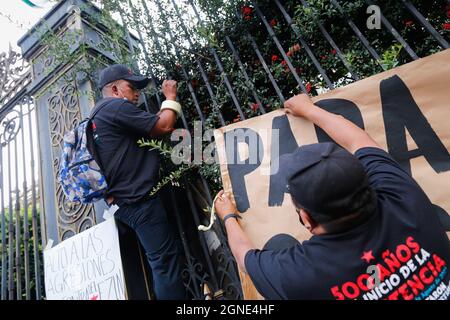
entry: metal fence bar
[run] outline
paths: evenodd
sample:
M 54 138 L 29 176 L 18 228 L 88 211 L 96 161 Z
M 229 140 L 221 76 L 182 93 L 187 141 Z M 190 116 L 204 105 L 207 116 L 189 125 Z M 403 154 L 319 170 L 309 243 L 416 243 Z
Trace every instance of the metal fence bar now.
M 352 20 L 348 17 L 346 15 L 343 9 L 340 5 L 336 0 L 331 0 L 331 2 L 338 10 L 341 14 L 346 20 L 347 23 L 361 42 L 364 46 L 378 63 L 382 68 L 381 62 L 381 58 L 375 50 L 370 44 L 368 40 L 362 33 Z
M 214 110 L 218 111 L 218 117 L 220 122 L 222 126 L 225 126 L 225 121 L 221 112 L 219 108 L 219 105 L 217 101 L 214 93 L 201 63 L 198 59 L 199 58 L 195 57 L 195 60 L 207 88 L 207 90 L 213 102 Z M 157 5 L 161 13 L 161 16 L 167 25 L 169 22 L 165 14 L 163 13 L 164 11 L 160 3 L 160 1 L 156 0 L 155 2 Z M 175 43 L 175 39 L 170 29 L 168 32 L 170 38 L 173 43 Z M 189 37 L 187 40 L 192 47 L 193 43 L 192 42 Z
M 31 102 L 31 98 L 28 97 L 27 102 L 28 115 L 29 135 L 30 160 L 31 182 L 32 206 L 32 221 L 33 243 L 34 272 L 35 284 L 36 288 L 35 289 L 36 299 L 39 300 L 41 299 L 41 269 L 40 265 L 39 242 L 39 219 L 37 210 L 36 193 L 35 170 L 34 148 L 33 131 L 33 125 L 31 120 L 32 116 L 32 111 L 35 112 L 35 109 L 30 107 Z
M 283 103 L 285 102 L 285 98 L 277 84 L 275 79 L 272 74 L 263 57 L 255 41 L 252 36 L 247 36 L 248 41 L 249 40 L 252 47 L 255 51 L 256 54 L 268 76 L 272 85 L 281 101 Z
M 233 57 L 238 64 L 239 67 L 245 79 L 246 83 L 248 83 L 251 87 L 251 91 L 254 98 L 258 106 L 258 108 L 261 113 L 261 114 L 265 114 L 266 112 L 259 97 L 254 88 L 254 84 L 253 83 L 250 79 L 244 67 L 238 52 L 234 46 L 229 36 L 225 36 L 226 42 L 232 53 Z
M 228 246 L 228 242 L 222 228 L 222 224 L 219 219 L 215 221 L 217 222 L 213 224 L 211 230 L 205 233 L 217 236 L 221 245 L 214 249 L 216 260 L 219 264 L 216 270 L 219 291 L 217 295 L 223 296 L 225 298 L 235 298 L 243 296 L 235 260 Z M 198 196 L 196 198 L 201 206 L 206 202 L 209 208 L 211 207 L 209 189 L 204 186 L 199 179 L 189 185 L 190 192 Z M 227 279 L 229 283 L 225 285 Z M 198 216 L 202 216 L 200 212 Z M 232 297 L 228 296 L 232 294 Z
M 222 113 L 219 108 L 219 105 L 217 101 L 216 96 L 213 91 L 210 83 L 202 64 L 196 55 L 195 60 L 197 65 L 207 88 L 207 90 L 213 102 L 214 108 L 218 113 L 219 120 L 222 126 L 226 124 Z M 187 36 L 188 41 L 190 46 L 194 46 L 189 36 L 188 31 L 184 30 Z M 169 29 L 168 33 L 171 39 L 172 43 L 175 43 L 175 38 Z M 155 2 L 158 6 L 159 10 L 164 10 L 161 6 L 160 1 Z M 169 23 L 165 14 L 163 16 L 166 23 Z M 181 55 L 177 54 L 177 58 L 181 61 Z M 179 53 L 179 52 L 175 45 L 173 45 L 175 50 Z M 182 29 L 184 26 L 182 23 Z M 188 79 L 185 80 L 189 81 Z M 187 71 L 186 74 L 187 76 Z
M 8 192 L 9 214 L 8 229 L 9 233 L 8 240 L 9 251 L 8 264 L 8 292 L 9 300 L 14 300 L 14 259 L 13 261 L 14 253 L 14 239 L 15 237 L 14 232 L 13 209 L 12 205 L 11 188 L 12 187 L 11 180 L 11 162 L 10 141 L 6 141 L 7 145 L 8 161 Z M 5 136 L 5 140 L 7 139 Z
M 15 240 L 16 248 L 15 262 L 16 284 L 16 294 L 17 300 L 22 300 L 22 274 L 21 270 L 22 266 L 21 243 L 21 229 L 20 202 L 18 170 L 18 151 L 17 144 L 18 142 L 15 136 L 14 143 L 14 154 L 15 172 L 15 201 L 14 205 L 15 215 L 15 229 L 16 229 L 15 233 L 16 241 Z M 19 122 L 20 124 L 20 119 L 15 119 L 15 126 Z M 20 126 L 17 130 L 21 130 Z
M 227 75 L 224 69 L 221 61 L 215 49 L 208 44 L 208 47 L 216 62 L 216 64 L 222 76 L 229 93 L 236 108 L 242 120 L 246 119 L 246 118 L 240 106 L 240 104 L 235 94 Z M 196 16 L 202 27 L 204 24 L 195 6 L 192 1 L 193 0 L 188 0 L 190 4 L 193 9 Z M 180 22 L 186 32 L 187 30 L 185 27 L 179 11 L 177 6 L 174 0 L 171 0 L 174 7 L 180 19 Z M 188 38 L 189 36 L 188 32 L 187 34 Z
M 128 29 L 128 25 L 124 17 L 123 12 L 118 2 L 116 2 L 116 6 L 117 5 L 119 9 L 118 11 L 122 21 L 126 36 L 128 48 L 132 56 L 135 56 L 135 52 L 133 44 L 130 33 Z M 144 93 L 142 96 L 144 101 L 146 111 L 150 113 L 150 107 L 146 97 Z M 133 67 L 137 70 L 138 72 L 139 68 L 136 62 Z M 159 97 L 157 92 L 157 99 L 159 103 Z
M 305 93 L 307 93 L 307 91 L 304 85 L 303 84 L 304 80 L 299 77 L 297 73 L 285 51 L 274 32 L 272 28 L 267 21 L 265 17 L 260 10 L 255 1 L 252 1 L 254 7 L 257 14 L 262 21 L 270 36 L 274 42 L 279 51 L 296 81 L 301 90 Z
M 292 29 L 298 38 L 308 55 L 312 61 L 314 65 L 325 81 L 328 87 L 329 88 L 333 90 L 334 86 L 332 82 L 327 75 L 325 70 L 324 70 L 312 51 L 308 44 L 301 35 L 300 31 L 296 25 L 294 24 L 292 19 L 278 0 L 275 0 L 276 5 L 277 5 L 281 12 L 287 23 Z
M 177 224 L 177 226 L 183 247 L 187 262 L 188 266 L 194 259 L 187 244 L 188 242 L 186 237 L 185 232 L 181 223 L 181 219 L 179 211 L 178 212 L 176 197 L 174 194 L 174 190 L 172 188 L 170 191 L 170 196 L 172 201 L 173 207 L 173 211 L 175 215 L 175 219 Z M 200 282 L 198 286 L 195 282 L 191 289 L 190 283 L 187 284 L 187 289 L 190 290 L 194 297 L 200 297 L 202 296 L 202 292 L 200 290 Z M 195 281 L 195 277 L 193 277 L 194 279 Z
M 145 42 L 142 35 L 141 28 L 136 28 L 143 50 L 144 56 L 148 65 L 148 70 L 152 79 L 152 83 L 153 81 L 156 88 L 156 78 L 154 74 L 152 69 L 149 67 L 153 64 L 148 53 L 145 47 Z M 128 0 L 128 4 L 132 10 L 132 14 L 136 17 L 136 10 L 131 1 L 132 0 Z M 155 94 L 159 108 L 162 102 L 162 101 L 158 91 L 157 89 Z
M 4 187 L 3 174 L 4 170 L 3 161 L 3 147 L 0 143 L 0 175 L 1 197 L 1 224 L 2 244 L 1 249 L 2 247 L 2 256 L 1 260 L 2 264 L 1 275 L 1 299 L 6 301 L 7 293 L 7 272 L 8 268 L 7 261 L 6 229 L 5 228 L 6 220 L 5 216 L 4 195 Z M 2 135 L 0 135 L 0 140 L 1 142 Z
M 214 292 L 218 292 L 218 283 L 216 273 L 213 266 L 206 241 L 204 232 L 198 231 L 199 238 L 202 250 L 207 264 L 208 270 L 212 280 L 213 288 Z M 184 176 L 184 184 L 186 187 L 186 191 L 189 204 L 194 220 L 196 226 L 200 225 L 200 221 L 198 215 L 189 185 L 186 178 Z
M 321 32 L 325 38 L 330 44 L 336 52 L 336 53 L 338 57 L 342 62 L 354 80 L 359 80 L 359 76 L 357 74 L 353 69 L 351 65 L 347 60 L 341 50 L 335 42 L 331 36 L 325 28 L 322 23 L 318 22 L 317 23 L 319 28 Z M 308 7 L 308 3 L 304 0 L 300 0 L 302 4 L 304 7 Z M 278 0 L 275 1 L 279 2 Z
M 24 233 L 24 241 L 23 239 L 24 247 L 24 265 L 25 287 L 25 296 L 26 300 L 31 300 L 30 287 L 30 271 L 29 269 L 30 265 L 29 246 L 29 240 L 30 236 L 29 232 L 28 209 L 28 198 L 27 175 L 26 161 L 25 140 L 25 130 L 23 118 L 24 118 L 23 106 L 24 100 L 22 100 L 20 104 L 20 108 L 21 120 L 20 118 L 21 126 L 21 140 L 22 144 L 23 178 L 23 201 L 24 215 L 23 219 Z
M 426 19 L 415 7 L 409 0 L 402 0 L 405 6 L 415 17 L 434 38 L 438 41 L 441 46 L 445 49 L 449 48 L 449 44 L 433 27 Z
M 190 92 L 191 96 L 193 99 L 196 110 L 202 122 L 203 123 L 205 119 L 202 112 L 197 98 L 193 87 L 188 74 L 184 67 L 185 66 L 181 66 L 183 75 L 186 81 L 188 88 L 189 93 Z M 150 35 L 151 35 L 154 40 L 156 46 L 158 51 L 162 52 L 158 37 L 156 35 L 155 30 L 151 27 L 151 23 L 149 23 L 149 28 L 151 31 Z M 147 7 L 144 0 L 141 0 L 143 6 L 146 13 L 147 17 L 150 17 L 150 15 Z M 181 61 L 181 56 L 179 53 L 178 48 L 174 46 L 174 49 L 178 59 Z M 185 126 L 187 129 L 187 124 Z M 145 51 L 145 47 L 144 45 L 144 49 Z
M 394 37 L 405 49 L 408 54 L 415 60 L 419 58 L 412 48 L 409 45 L 406 41 L 399 33 L 391 24 L 381 12 L 380 11 L 380 16 L 382 24 L 386 27 L 386 28 Z M 374 5 L 375 4 L 373 1 L 369 0 L 365 0 L 366 3 L 370 5 Z
M 122 10 L 121 11 L 120 6 L 117 2 L 118 7 L 119 5 L 119 10 L 118 10 L 124 27 L 127 39 L 127 43 L 131 54 L 133 57 L 135 54 L 135 52 L 134 47 L 132 42 L 130 33 L 128 29 L 127 24 L 124 18 Z M 142 95 L 144 102 L 147 113 L 148 112 L 150 111 L 150 107 L 147 101 L 145 94 L 143 95 Z M 134 66 L 137 71 L 139 69 L 136 63 Z
M 263 67 L 264 70 L 268 76 L 271 83 L 276 93 L 280 99 L 281 102 L 284 103 L 285 99 L 280 89 L 277 84 L 275 79 L 272 74 L 264 59 L 264 58 L 259 49 L 257 44 L 251 35 L 247 30 L 245 34 L 244 33 L 244 38 L 249 42 L 256 54 Z M 242 16 L 236 9 L 235 14 L 238 19 L 242 19 Z
M 232 275 L 228 277 L 232 280 L 239 282 L 240 280 L 238 275 L 239 275 L 235 260 L 229 247 L 227 238 L 225 234 L 225 229 L 220 219 L 216 219 L 215 230 L 224 249 L 226 255 L 232 259 L 234 263 L 231 263 L 231 269 Z M 202 185 L 206 192 L 208 203 L 211 208 L 214 204 L 210 189 L 205 179 L 200 175 Z M 242 289 L 239 283 L 236 287 L 239 297 L 242 298 Z M 232 279 L 234 274 L 238 278 Z

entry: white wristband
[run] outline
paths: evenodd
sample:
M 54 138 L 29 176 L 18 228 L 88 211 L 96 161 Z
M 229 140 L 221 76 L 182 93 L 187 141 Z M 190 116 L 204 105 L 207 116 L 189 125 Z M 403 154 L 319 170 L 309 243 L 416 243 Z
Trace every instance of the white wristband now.
M 179 116 L 181 112 L 181 105 L 176 101 L 170 100 L 166 100 L 162 102 L 160 110 L 169 109 L 175 111 L 177 114 Z

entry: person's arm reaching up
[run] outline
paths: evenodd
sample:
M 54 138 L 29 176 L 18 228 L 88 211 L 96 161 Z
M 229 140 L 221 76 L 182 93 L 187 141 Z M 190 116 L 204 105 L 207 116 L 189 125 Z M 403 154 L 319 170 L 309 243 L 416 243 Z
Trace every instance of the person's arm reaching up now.
M 180 103 L 176 102 L 177 88 L 177 82 L 173 80 L 164 80 L 162 87 L 162 91 L 166 99 L 162 104 L 160 112 L 158 112 L 159 119 L 151 130 L 150 135 L 152 137 L 160 137 L 171 133 L 174 129 L 174 125 L 177 119 L 178 114 L 181 112 L 181 108 Z
M 343 117 L 326 111 L 315 105 L 306 94 L 301 94 L 291 98 L 285 102 L 284 106 L 287 112 L 296 116 L 303 117 L 323 129 L 334 141 L 353 154 L 359 149 L 366 147 L 372 147 L 381 148 L 365 131 Z
M 230 218 L 225 221 L 225 226 L 227 233 L 229 245 L 233 255 L 235 259 L 241 270 L 246 271 L 245 265 L 244 261 L 246 253 L 250 250 L 255 248 L 248 237 L 243 231 L 236 218 Z M 225 195 L 223 190 L 219 192 L 217 199 L 215 203 L 215 210 L 220 219 L 223 219 L 227 215 L 232 213 L 237 214 L 237 210 L 235 206 L 226 194 Z

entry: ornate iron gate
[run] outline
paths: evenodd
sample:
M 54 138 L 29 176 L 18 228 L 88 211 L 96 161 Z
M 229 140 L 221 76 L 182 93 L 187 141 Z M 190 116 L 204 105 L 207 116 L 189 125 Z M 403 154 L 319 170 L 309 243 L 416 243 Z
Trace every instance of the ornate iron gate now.
M 42 299 L 42 258 L 40 209 L 39 200 L 40 196 L 39 185 L 38 163 L 35 115 L 35 109 L 32 98 L 27 94 L 26 88 L 31 79 L 29 67 L 24 61 L 19 54 L 11 50 L 0 55 L 0 76 L 2 81 L 0 85 L 0 156 L 1 220 L 0 224 L 1 240 L 1 298 L 10 300 L 33 299 Z

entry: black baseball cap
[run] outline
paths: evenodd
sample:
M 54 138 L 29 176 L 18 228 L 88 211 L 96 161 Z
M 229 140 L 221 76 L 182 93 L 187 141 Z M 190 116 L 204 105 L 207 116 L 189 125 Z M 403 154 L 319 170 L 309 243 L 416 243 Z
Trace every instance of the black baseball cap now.
M 150 79 L 144 76 L 134 74 L 132 70 L 128 67 L 122 64 L 114 64 L 104 69 L 100 72 L 99 81 L 99 88 L 102 89 L 106 85 L 114 81 L 121 80 L 126 80 L 132 82 L 134 86 L 138 89 L 142 89 L 146 87 L 150 81 Z
M 279 164 L 288 190 L 296 204 L 307 211 L 320 223 L 327 222 L 354 213 L 364 205 L 361 201 L 362 194 L 370 194 L 370 189 L 366 172 L 360 161 L 353 154 L 334 143 L 329 142 L 306 145 L 299 147 L 292 153 L 281 156 Z M 367 196 L 367 200 L 373 198 Z

